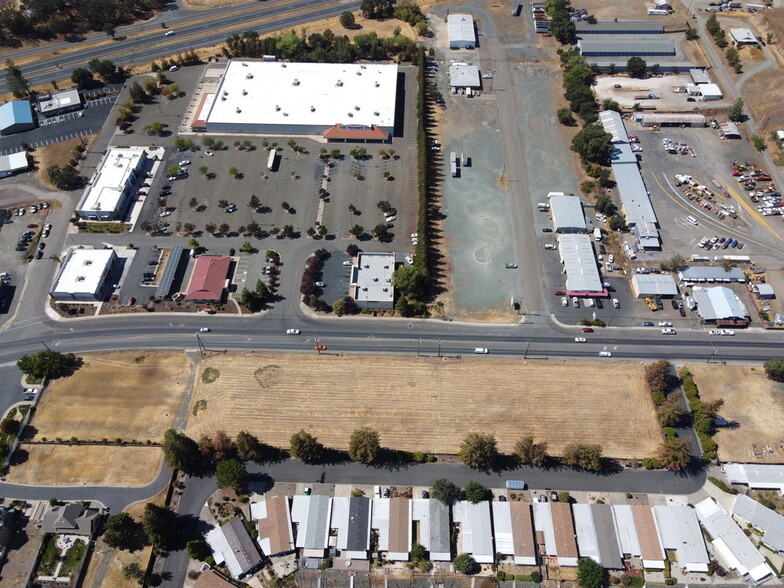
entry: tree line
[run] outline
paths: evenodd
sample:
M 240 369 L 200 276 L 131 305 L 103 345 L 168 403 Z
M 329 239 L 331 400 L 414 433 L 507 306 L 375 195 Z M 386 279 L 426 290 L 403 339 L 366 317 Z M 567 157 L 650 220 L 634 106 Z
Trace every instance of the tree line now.
M 230 36 L 222 50 L 224 55 L 231 58 L 243 57 L 252 58 L 260 58 L 264 55 L 273 55 L 280 59 L 284 59 L 295 62 L 343 63 L 352 63 L 359 60 L 382 61 L 395 58 L 399 61 L 413 62 L 417 54 L 417 44 L 406 36 L 399 34 L 382 39 L 375 32 L 356 36 L 353 42 L 345 35 L 337 35 L 328 29 L 322 32 L 298 35 L 293 31 L 276 36 L 261 37 L 256 31 L 248 31 Z

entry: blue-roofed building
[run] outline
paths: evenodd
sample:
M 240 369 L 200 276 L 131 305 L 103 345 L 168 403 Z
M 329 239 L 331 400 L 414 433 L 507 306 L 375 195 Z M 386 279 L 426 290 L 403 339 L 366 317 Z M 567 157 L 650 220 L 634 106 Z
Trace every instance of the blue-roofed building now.
M 28 130 L 35 128 L 35 123 L 30 102 L 25 100 L 16 100 L 0 105 L 0 135 L 8 135 Z

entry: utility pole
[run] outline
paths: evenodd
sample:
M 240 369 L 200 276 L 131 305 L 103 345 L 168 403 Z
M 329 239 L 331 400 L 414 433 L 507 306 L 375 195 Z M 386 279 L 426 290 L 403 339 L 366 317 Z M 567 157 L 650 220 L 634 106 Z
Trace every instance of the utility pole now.
M 46 350 L 50 352 L 52 351 L 49 347 L 44 341 L 40 341 L 42 345 L 46 348 Z
M 421 338 L 420 336 L 418 339 L 417 355 L 418 357 L 420 356 Z

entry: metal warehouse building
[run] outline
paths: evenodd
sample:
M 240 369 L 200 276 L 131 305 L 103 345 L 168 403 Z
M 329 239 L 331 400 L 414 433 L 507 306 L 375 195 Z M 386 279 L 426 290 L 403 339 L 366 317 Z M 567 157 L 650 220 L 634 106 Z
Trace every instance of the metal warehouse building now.
M 592 24 L 586 22 L 579 22 L 575 24 L 577 36 L 585 34 L 663 34 L 664 28 L 662 22 L 650 21 L 624 21 L 620 22 L 612 21 L 605 21 Z
M 641 113 L 635 115 L 636 120 L 641 123 L 643 127 L 658 126 L 677 126 L 704 127 L 706 123 L 705 115 L 692 113 Z
M 5 155 L 0 155 L 0 178 L 6 177 L 22 171 L 26 171 L 29 167 L 29 164 L 26 152 L 22 151 Z
M 14 100 L 0 106 L 0 135 L 9 135 L 15 133 L 21 132 L 35 128 L 35 123 L 30 102 L 26 100 Z
M 678 272 L 679 279 L 685 282 L 696 282 L 700 283 L 711 282 L 745 282 L 745 275 L 742 269 L 737 267 L 732 267 L 728 272 L 722 266 L 689 266 Z
M 581 55 L 586 57 L 593 56 L 671 56 L 676 54 L 673 44 L 666 40 L 651 40 L 645 39 L 633 40 L 611 39 L 582 39 L 577 42 Z
M 698 312 L 703 322 L 727 326 L 746 326 L 749 316 L 744 305 L 731 289 L 725 286 L 718 286 L 709 288 L 693 288 L 693 297 L 698 306 Z
M 678 289 L 674 278 L 669 274 L 633 274 L 631 280 L 631 285 L 632 291 L 636 298 L 640 299 L 648 297 L 659 296 L 663 298 L 675 298 L 678 294 Z
M 208 93 L 203 98 L 191 126 L 193 131 L 226 134 L 323 135 L 327 140 L 386 141 L 394 129 L 398 78 L 398 66 L 394 64 L 359 64 L 297 63 L 232 60 L 228 64 L 215 93 Z
M 560 259 L 566 274 L 566 288 L 569 296 L 590 296 L 604 292 L 594 253 L 593 247 L 589 236 L 584 234 L 565 234 L 558 237 Z
M 552 195 L 549 200 L 554 230 L 557 233 L 586 233 L 587 227 L 580 198 L 576 196 L 558 195 Z
M 468 48 L 472 49 L 476 47 L 476 36 L 472 14 L 450 14 L 447 18 L 447 24 L 449 43 L 449 49 L 457 49 Z

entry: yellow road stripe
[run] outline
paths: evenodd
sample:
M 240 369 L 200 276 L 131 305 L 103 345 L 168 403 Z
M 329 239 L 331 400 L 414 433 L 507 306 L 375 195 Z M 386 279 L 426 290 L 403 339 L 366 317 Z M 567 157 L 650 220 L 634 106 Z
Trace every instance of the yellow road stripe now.
M 740 238 L 747 242 L 752 243 L 758 246 L 772 251 L 777 254 L 780 254 L 780 250 L 750 238 L 747 236 L 733 229 L 717 223 L 712 220 L 701 219 L 702 223 L 709 225 Z M 668 190 L 659 182 L 655 172 L 651 172 L 655 181 L 665 195 L 675 203 L 689 213 L 694 212 L 686 205 L 681 201 L 672 196 Z

